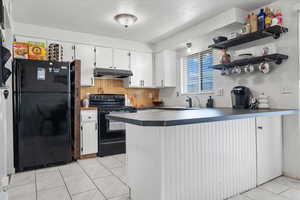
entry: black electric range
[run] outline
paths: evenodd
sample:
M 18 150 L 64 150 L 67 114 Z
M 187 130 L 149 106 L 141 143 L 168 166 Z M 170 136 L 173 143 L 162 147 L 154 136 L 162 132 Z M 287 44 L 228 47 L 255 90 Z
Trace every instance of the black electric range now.
M 124 153 L 126 152 L 126 134 L 125 123 L 106 119 L 106 115 L 111 113 L 130 112 L 137 112 L 137 108 L 129 106 L 125 106 L 125 95 L 121 94 L 91 94 L 89 97 L 89 107 L 98 107 L 98 128 L 99 126 L 98 133 L 99 138 L 98 145 L 98 156 L 106 156 Z

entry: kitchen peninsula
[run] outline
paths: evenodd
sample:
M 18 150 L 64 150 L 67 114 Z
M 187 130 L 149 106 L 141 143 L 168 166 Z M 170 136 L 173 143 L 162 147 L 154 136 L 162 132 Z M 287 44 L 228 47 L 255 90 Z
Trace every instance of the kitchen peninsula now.
M 130 114 L 112 114 L 107 116 L 108 119 L 117 121 L 126 122 L 126 144 L 128 159 L 128 183 L 131 190 L 131 199 L 136 200 L 140 199 L 147 200 L 183 200 L 197 200 L 201 199 L 210 200 L 222 200 L 244 192 L 282 175 L 282 115 L 298 114 L 298 110 L 281 110 L 277 109 L 259 110 L 236 110 L 228 108 L 212 109 L 185 109 L 175 108 L 173 109 L 152 109 Z

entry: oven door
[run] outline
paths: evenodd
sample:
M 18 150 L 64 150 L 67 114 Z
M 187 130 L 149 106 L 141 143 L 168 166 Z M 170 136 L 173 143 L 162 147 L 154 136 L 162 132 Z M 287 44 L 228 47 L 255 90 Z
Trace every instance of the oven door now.
M 100 142 L 115 141 L 125 140 L 125 134 L 126 132 L 125 127 L 125 123 L 106 119 L 106 115 L 109 114 L 109 112 L 100 112 L 99 116 L 99 120 L 100 130 L 99 129 Z M 112 114 L 117 112 L 110 112 L 111 115 Z

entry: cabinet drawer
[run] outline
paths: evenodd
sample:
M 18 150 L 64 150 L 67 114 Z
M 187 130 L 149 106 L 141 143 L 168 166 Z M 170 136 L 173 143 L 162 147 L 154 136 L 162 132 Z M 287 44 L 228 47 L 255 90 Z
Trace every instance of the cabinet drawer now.
M 81 120 L 82 122 L 86 122 L 97 121 L 97 112 L 96 110 L 94 111 L 81 111 Z

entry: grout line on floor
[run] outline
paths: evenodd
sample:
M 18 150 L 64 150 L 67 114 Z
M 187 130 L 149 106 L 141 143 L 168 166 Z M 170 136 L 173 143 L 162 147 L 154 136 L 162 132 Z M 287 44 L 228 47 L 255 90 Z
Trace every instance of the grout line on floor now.
M 66 189 L 69 195 L 70 199 L 71 200 L 72 200 L 72 197 L 70 192 L 68 188 L 63 175 L 59 167 L 58 169 L 59 173 L 64 183 Z
M 289 190 L 294 189 L 287 186 L 289 188 L 277 194 L 280 195 L 283 193 L 288 191 Z
M 34 170 L 34 174 L 35 184 L 35 191 L 36 195 L 35 193 L 36 199 L 37 200 L 38 200 L 38 196 L 37 185 L 37 181 L 36 170 Z
M 99 187 L 98 189 L 98 187 L 95 183 L 93 179 L 89 176 L 84 168 L 77 162 L 77 163 L 79 166 L 87 176 L 92 182 L 96 188 L 103 196 L 106 200 L 108 199 L 100 189 Z M 97 158 L 96 159 L 97 161 Z
M 126 163 L 122 163 L 121 161 L 122 165 L 121 167 L 112 168 L 108 168 L 101 163 L 102 162 L 98 160 L 98 159 L 97 157 L 97 161 L 106 169 L 114 176 L 120 180 L 124 185 L 125 183 L 125 186 L 129 188 L 128 184 L 121 180 L 120 177 L 118 177 L 115 173 L 114 175 L 113 171 L 110 170 L 113 169 L 125 167 Z

